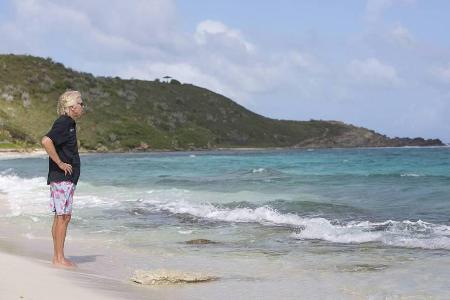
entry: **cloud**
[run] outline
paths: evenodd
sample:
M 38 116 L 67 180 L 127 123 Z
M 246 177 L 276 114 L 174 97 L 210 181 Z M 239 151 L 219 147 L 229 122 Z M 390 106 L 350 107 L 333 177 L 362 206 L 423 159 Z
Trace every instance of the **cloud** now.
M 406 46 L 410 46 L 414 45 L 415 41 L 415 39 L 407 28 L 401 25 L 396 25 L 389 33 L 389 38 L 394 42 L 398 44 Z
M 60 0 L 16 0 L 15 3 L 19 18 L 30 19 L 35 20 L 38 24 L 56 23 L 67 29 L 69 26 L 75 30 L 80 26 L 85 29 L 87 26 L 106 35 L 111 36 L 120 37 L 137 44 L 151 44 L 155 41 L 161 42 L 168 39 L 167 35 L 174 31 L 177 19 L 174 2 L 170 0 L 134 0 L 127 2 L 115 0 L 78 1 Z
M 227 43 L 231 46 L 240 46 L 244 48 L 247 52 L 253 52 L 255 48 L 253 44 L 247 41 L 238 30 L 229 28 L 224 24 L 222 22 L 210 20 L 201 21 L 197 26 L 195 34 L 195 39 L 199 45 L 203 45 L 212 42 L 216 41 L 221 41 Z
M 356 81 L 366 83 L 370 85 L 381 86 L 395 86 L 402 82 L 397 73 L 396 69 L 392 66 L 382 63 L 377 59 L 372 57 L 364 60 L 352 60 L 349 65 L 348 70 L 352 78 Z
M 326 68 L 315 56 L 307 52 L 296 50 L 295 49 L 283 54 L 286 55 L 286 63 L 290 64 L 292 68 L 293 67 L 297 68 L 302 71 L 305 71 L 315 73 L 325 72 Z
M 126 56 L 130 58 L 139 58 L 154 55 L 163 55 L 165 46 L 175 44 L 182 39 L 177 37 L 175 31 L 170 24 L 175 20 L 172 0 L 162 1 L 151 0 L 147 1 L 134 0 L 132 4 L 121 1 L 84 1 L 26 0 L 20 1 L 13 1 L 15 11 L 15 15 L 11 21 L 3 25 L 0 31 L 5 38 L 5 42 L 11 42 L 5 47 L 15 52 L 23 52 L 42 55 L 52 56 L 57 59 L 61 59 L 61 52 L 69 56 L 81 56 L 86 60 L 113 61 Z M 13 35 L 19 35 L 21 39 L 15 39 Z
M 431 68 L 431 73 L 434 77 L 436 79 L 441 83 L 448 84 L 450 84 L 450 64 L 449 66 L 445 66 L 435 67 Z

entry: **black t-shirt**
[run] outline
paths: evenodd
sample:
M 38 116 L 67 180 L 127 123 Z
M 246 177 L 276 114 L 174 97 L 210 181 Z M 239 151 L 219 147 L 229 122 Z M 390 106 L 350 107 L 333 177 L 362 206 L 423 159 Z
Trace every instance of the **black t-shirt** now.
M 50 131 L 45 135 L 52 140 L 59 158 L 64 162 L 72 165 L 72 174 L 65 175 L 63 170 L 61 170 L 53 160 L 49 157 L 49 170 L 47 184 L 51 182 L 70 181 L 77 185 L 80 174 L 80 159 L 78 151 L 76 132 L 76 123 L 72 118 L 66 115 L 61 115 L 54 123 Z

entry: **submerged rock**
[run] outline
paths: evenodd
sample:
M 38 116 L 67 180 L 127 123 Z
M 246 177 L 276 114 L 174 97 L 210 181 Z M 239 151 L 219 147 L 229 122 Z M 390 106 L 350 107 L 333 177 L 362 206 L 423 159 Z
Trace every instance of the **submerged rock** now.
M 184 243 L 189 244 L 195 244 L 193 245 L 202 244 L 214 244 L 218 243 L 211 240 L 205 239 L 194 239 L 192 240 L 187 241 Z
M 151 285 L 163 284 L 184 283 L 193 283 L 202 282 L 213 281 L 218 279 L 218 277 L 196 272 L 184 272 L 173 270 L 159 269 L 157 270 L 136 270 L 134 274 L 130 279 L 132 281 L 140 284 Z
M 338 266 L 338 270 L 345 272 L 368 272 L 381 271 L 386 269 L 390 266 L 383 264 L 357 264 L 353 265 L 350 265 Z

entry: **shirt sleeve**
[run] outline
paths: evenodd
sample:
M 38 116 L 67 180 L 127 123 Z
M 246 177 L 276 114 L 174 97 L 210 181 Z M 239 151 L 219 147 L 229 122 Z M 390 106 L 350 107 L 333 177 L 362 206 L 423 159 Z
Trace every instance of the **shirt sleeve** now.
M 69 124 L 63 120 L 59 119 L 54 122 L 54 123 L 51 129 L 46 135 L 48 137 L 52 140 L 55 146 L 61 145 L 62 144 L 68 141 L 69 135 L 68 136 L 69 130 Z

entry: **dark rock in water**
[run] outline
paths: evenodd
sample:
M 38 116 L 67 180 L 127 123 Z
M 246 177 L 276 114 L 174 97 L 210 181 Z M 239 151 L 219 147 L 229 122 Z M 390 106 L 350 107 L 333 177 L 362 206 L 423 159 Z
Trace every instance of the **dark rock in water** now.
M 209 244 L 217 244 L 217 242 L 206 239 L 194 239 L 192 240 L 187 241 L 184 243 L 192 245 Z
M 213 281 L 218 279 L 218 277 L 205 274 L 201 273 L 188 272 L 184 272 L 175 270 L 170 270 L 160 269 L 158 270 L 136 270 L 133 276 L 130 280 L 137 283 L 145 285 L 171 284 L 180 283 L 195 283 L 202 282 Z
M 356 264 L 354 265 L 349 265 L 337 266 L 338 270 L 345 272 L 369 272 L 380 271 L 384 270 L 388 268 L 388 265 L 380 264 Z

